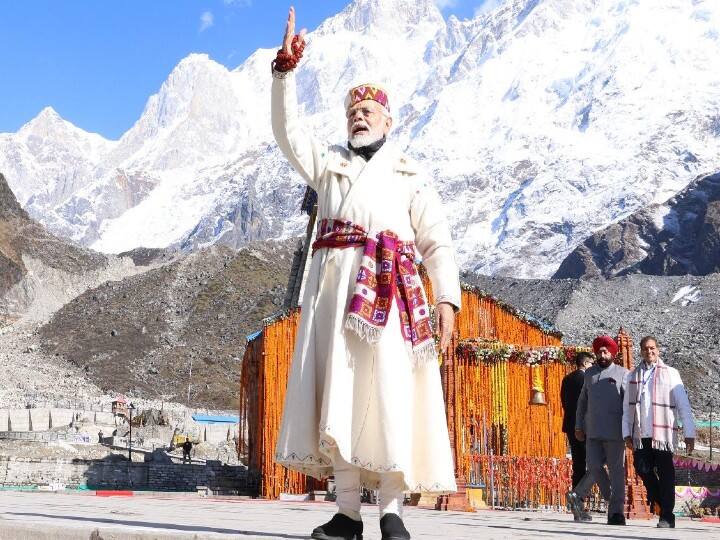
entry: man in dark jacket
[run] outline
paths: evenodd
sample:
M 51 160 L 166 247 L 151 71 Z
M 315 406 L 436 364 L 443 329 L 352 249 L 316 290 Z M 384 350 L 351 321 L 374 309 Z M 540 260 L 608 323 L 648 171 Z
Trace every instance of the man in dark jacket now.
M 192 451 L 193 444 L 187 436 L 185 441 L 182 445 L 183 455 L 183 465 L 186 461 L 192 465 L 191 451 Z
M 619 351 L 616 342 L 609 336 L 600 336 L 593 341 L 593 347 L 596 357 L 596 364 L 586 371 L 584 384 L 578 402 L 576 414 L 576 438 L 581 441 L 586 439 L 586 453 L 588 477 L 583 479 L 569 497 L 574 513 L 579 511 L 579 506 L 594 482 L 598 483 L 604 498 L 608 501 L 608 525 L 625 525 L 624 509 L 625 495 L 625 469 L 624 465 L 625 447 L 622 434 L 623 401 L 628 370 L 612 361 Z M 610 488 L 609 494 L 607 488 L 608 483 Z
M 586 459 L 585 442 L 578 440 L 575 436 L 575 427 L 577 403 L 584 383 L 585 370 L 593 364 L 593 356 L 587 352 L 579 352 L 575 357 L 574 361 L 576 369 L 565 377 L 562 381 L 560 393 L 563 410 L 563 422 L 562 429 L 568 439 L 572 460 L 572 489 L 574 490 L 586 472 Z

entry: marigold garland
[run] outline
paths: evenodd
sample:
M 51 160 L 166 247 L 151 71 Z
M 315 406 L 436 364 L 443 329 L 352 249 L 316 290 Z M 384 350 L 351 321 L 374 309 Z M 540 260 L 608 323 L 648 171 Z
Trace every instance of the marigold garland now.
M 282 410 L 300 313 L 299 308 L 287 312 L 282 312 L 264 320 L 264 329 L 248 342 L 244 357 L 241 378 L 240 407 L 241 433 L 247 437 L 247 443 L 242 442 L 241 455 L 246 452 L 249 469 L 259 471 L 261 478 L 260 494 L 263 498 L 278 499 L 281 492 L 299 494 L 314 489 L 322 489 L 325 484 L 275 463 L 274 455 L 282 417 Z
M 572 347 L 514 347 L 491 340 L 465 340 L 457 346 L 453 360 L 455 364 L 453 414 L 455 428 L 454 441 L 455 461 L 459 474 L 469 480 L 473 476 L 472 463 L 478 454 L 509 455 L 519 457 L 542 457 L 563 458 L 566 453 L 566 442 L 562 432 L 562 409 L 559 397 L 562 379 L 572 368 L 567 362 L 578 352 L 588 348 Z M 530 405 L 531 392 L 534 385 L 545 392 L 547 405 Z

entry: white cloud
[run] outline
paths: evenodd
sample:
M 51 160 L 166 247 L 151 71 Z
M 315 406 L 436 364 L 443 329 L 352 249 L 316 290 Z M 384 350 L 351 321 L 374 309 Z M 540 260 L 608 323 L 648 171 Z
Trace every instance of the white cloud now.
M 485 0 L 475 8 L 474 15 L 476 17 L 486 14 L 492 11 L 501 6 L 504 2 L 504 0 Z
M 234 5 L 240 7 L 250 7 L 252 4 L 252 0 L 223 0 L 225 5 L 228 6 L 232 6 Z
M 202 32 L 213 26 L 214 22 L 214 16 L 210 11 L 206 11 L 201 14 L 200 19 L 200 27 L 199 31 Z
M 446 8 L 455 7 L 457 4 L 457 0 L 434 0 L 438 8 L 442 10 Z

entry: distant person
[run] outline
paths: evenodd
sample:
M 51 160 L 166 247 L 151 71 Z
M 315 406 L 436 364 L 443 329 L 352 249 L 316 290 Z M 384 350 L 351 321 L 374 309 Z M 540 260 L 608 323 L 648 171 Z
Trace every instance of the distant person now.
M 578 401 L 584 382 L 585 371 L 592 365 L 593 357 L 589 352 L 579 352 L 575 357 L 574 362 L 576 369 L 563 378 L 560 392 L 563 411 L 563 422 L 562 429 L 567 437 L 572 458 L 572 489 L 576 487 L 586 472 L 586 457 L 585 442 L 578 440 L 575 436 L 576 410 Z
M 586 440 L 586 456 L 588 473 L 574 490 L 568 494 L 568 502 L 576 519 L 580 516 L 580 521 L 591 521 L 590 515 L 582 509 L 582 502 L 589 492 L 593 483 L 598 483 L 604 499 L 608 500 L 608 515 L 607 524 L 612 525 L 625 525 L 624 509 L 625 495 L 625 471 L 624 467 L 625 447 L 623 443 L 622 429 L 624 386 L 628 369 L 613 362 L 618 350 L 618 344 L 609 336 L 604 335 L 596 338 L 593 342 L 593 347 L 596 357 L 596 364 L 586 370 L 584 384 L 577 404 L 575 437 L 581 441 Z M 605 469 L 606 464 L 610 477 Z
M 191 464 L 191 453 L 193 444 L 187 436 L 185 441 L 182 445 L 183 455 L 183 465 L 187 462 Z
M 673 453 L 678 447 L 678 419 L 681 419 L 688 455 L 694 451 L 695 423 L 687 394 L 678 371 L 661 361 L 657 339 L 651 336 L 644 336 L 640 343 L 642 362 L 626 377 L 627 390 L 623 405 L 623 434 L 626 446 L 634 451 L 634 466 L 637 473 L 642 479 L 647 491 L 649 505 L 656 512 L 655 505 L 659 506 L 658 528 L 675 528 L 675 518 L 673 511 L 675 503 L 675 470 L 673 462 Z

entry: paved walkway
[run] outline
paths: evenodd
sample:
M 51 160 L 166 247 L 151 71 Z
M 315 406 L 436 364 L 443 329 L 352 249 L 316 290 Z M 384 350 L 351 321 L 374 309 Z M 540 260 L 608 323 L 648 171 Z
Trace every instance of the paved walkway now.
M 314 526 L 329 519 L 334 512 L 334 505 L 327 503 L 289 503 L 181 496 L 145 496 L 104 498 L 91 495 L 38 493 L 0 492 L 0 540 L 102 540 L 237 539 L 242 540 L 305 539 Z M 598 515 L 594 523 L 576 525 L 568 514 L 485 511 L 469 514 L 407 508 L 406 522 L 416 540 L 443 539 L 461 540 L 478 539 L 587 539 L 598 540 L 620 538 L 635 540 L 691 539 L 696 540 L 720 538 L 720 525 L 693 522 L 688 519 L 678 519 L 678 529 L 656 529 L 654 521 L 635 521 L 624 527 L 611 527 L 604 524 L 604 516 Z M 366 526 L 365 540 L 380 540 L 376 508 L 366 506 L 363 510 Z

